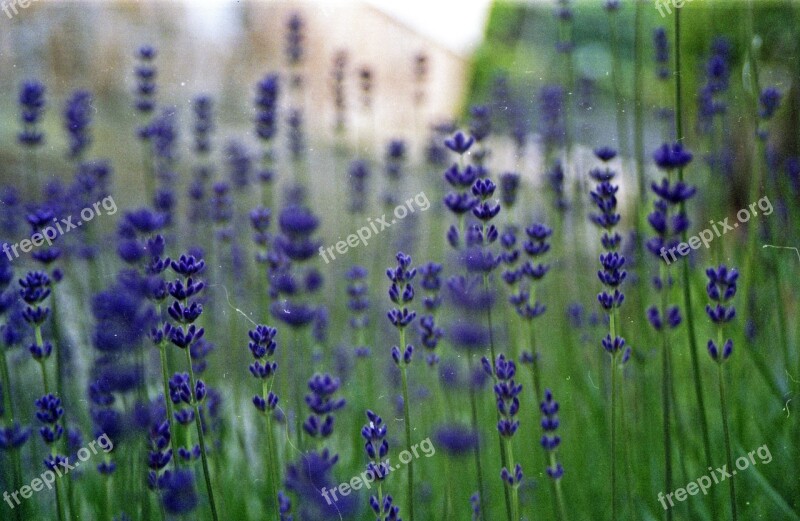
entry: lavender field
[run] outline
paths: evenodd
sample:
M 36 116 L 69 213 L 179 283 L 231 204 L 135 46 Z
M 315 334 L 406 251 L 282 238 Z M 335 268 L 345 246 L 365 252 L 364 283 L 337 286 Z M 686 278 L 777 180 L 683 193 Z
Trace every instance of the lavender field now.
M 800 2 L 793 0 L 568 0 L 437 2 L 272 1 L 75 2 L 3 0 L 0 8 L 0 520 L 548 521 L 621 520 L 800 520 L 800 320 Z

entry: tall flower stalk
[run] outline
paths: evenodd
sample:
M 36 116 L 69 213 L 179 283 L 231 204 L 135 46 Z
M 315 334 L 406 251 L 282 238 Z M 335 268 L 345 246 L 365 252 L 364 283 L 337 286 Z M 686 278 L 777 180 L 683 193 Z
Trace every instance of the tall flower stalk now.
M 261 394 L 255 394 L 252 400 L 255 407 L 265 417 L 266 423 L 267 445 L 267 480 L 270 485 L 271 501 L 279 502 L 278 495 L 279 476 L 278 472 L 279 464 L 277 457 L 272 425 L 273 415 L 279 401 L 278 397 L 272 390 L 274 375 L 278 368 L 277 362 L 273 359 L 277 345 L 275 338 L 277 329 L 263 325 L 259 325 L 248 333 L 250 340 L 248 347 L 255 361 L 248 367 L 252 376 L 261 381 Z
M 204 329 L 195 324 L 202 313 L 203 307 L 196 298 L 206 285 L 195 277 L 205 268 L 205 262 L 190 255 L 181 255 L 179 260 L 171 260 L 171 268 L 180 277 L 167 285 L 168 292 L 175 299 L 168 310 L 170 316 L 178 325 L 165 325 L 164 329 L 171 343 L 185 352 L 188 369 L 188 379 L 184 378 L 176 382 L 177 373 L 170 382 L 170 397 L 175 405 L 176 394 L 173 382 L 180 385 L 175 386 L 182 391 L 188 383 L 188 393 L 180 393 L 178 402 L 184 402 L 192 408 L 196 427 L 206 487 L 213 519 L 218 519 L 208 464 L 204 433 L 200 410 L 200 405 L 207 392 L 203 382 L 195 379 L 194 371 L 189 346 L 204 336 Z M 175 415 L 177 419 L 180 412 L 176 411 Z M 188 417 L 188 413 L 183 412 L 184 417 Z M 190 302 L 190 297 L 196 297 Z
M 406 443 L 406 449 L 411 451 L 411 430 L 407 376 L 407 367 L 411 362 L 413 354 L 413 346 L 406 343 L 406 328 L 416 318 L 416 312 L 405 307 L 414 299 L 414 289 L 411 283 L 416 274 L 417 270 L 411 267 L 412 258 L 399 251 L 396 257 L 398 263 L 396 268 L 387 270 L 387 275 L 391 282 L 389 296 L 392 301 L 398 308 L 391 309 L 388 313 L 389 320 L 399 333 L 400 347 L 396 346 L 392 347 L 392 358 L 400 370 L 401 376 L 403 399 L 403 407 Z M 413 521 L 414 511 L 414 486 L 413 459 L 407 464 L 407 508 L 409 521 Z
M 672 490 L 672 418 L 675 404 L 672 403 L 673 378 L 672 373 L 672 355 L 670 349 L 669 330 L 679 327 L 682 320 L 680 310 L 677 306 L 670 306 L 670 293 L 674 282 L 668 268 L 669 256 L 678 246 L 689 225 L 689 221 L 683 210 L 683 203 L 695 194 L 695 189 L 674 178 L 675 171 L 684 167 L 692 160 L 692 155 L 679 143 L 662 145 L 654 154 L 655 164 L 667 174 L 659 183 L 652 183 L 652 189 L 658 198 L 654 204 L 654 211 L 649 215 L 648 220 L 656 235 L 648 241 L 647 246 L 651 253 L 662 258 L 665 262 L 659 262 L 659 274 L 655 281 L 655 285 L 661 296 L 659 307 L 654 306 L 648 309 L 647 316 L 654 329 L 660 333 L 662 342 L 662 396 L 663 436 L 665 460 L 665 490 Z M 672 518 L 671 510 L 666 512 L 668 520 Z M 702 404 L 702 393 L 698 404 Z
M 379 519 L 394 520 L 399 521 L 399 507 L 393 504 L 393 499 L 391 495 L 383 496 L 383 482 L 390 471 L 390 467 L 384 460 L 389 452 L 389 446 L 386 439 L 387 427 L 382 418 L 371 410 L 367 410 L 366 414 L 369 421 L 362 429 L 361 433 L 365 441 L 364 448 L 370 460 L 367 465 L 367 473 L 371 474 L 377 482 L 377 496 L 370 496 L 369 503 L 372 510 Z
M 541 439 L 541 444 L 547 453 L 549 458 L 550 466 L 546 468 L 546 473 L 550 477 L 558 507 L 558 513 L 560 521 L 567 521 L 566 511 L 561 486 L 561 482 L 564 472 L 563 466 L 557 461 L 557 451 L 561 441 L 560 436 L 556 434 L 560 423 L 558 416 L 559 403 L 555 401 L 552 393 L 550 389 L 545 389 L 543 400 L 540 405 L 542 416 L 541 425 L 544 433 Z
M 615 229 L 620 220 L 620 215 L 617 211 L 617 192 L 619 187 L 610 183 L 617 173 L 607 167 L 590 170 L 590 176 L 598 183 L 591 193 L 592 199 L 599 211 L 589 215 L 592 222 L 603 230 L 601 241 L 605 253 L 600 254 L 599 258 L 602 270 L 598 271 L 598 277 L 605 288 L 597 297 L 602 309 L 607 313 L 609 320 L 609 332 L 602 342 L 602 347 L 611 357 L 611 444 L 610 448 L 611 486 L 611 519 L 617 519 L 617 422 L 617 404 L 619 399 L 617 385 L 619 368 L 627 361 L 630 355 L 630 347 L 626 348 L 624 338 L 619 335 L 620 327 L 618 309 L 624 301 L 624 295 L 618 288 L 628 275 L 624 268 L 626 258 L 618 252 L 622 239 Z M 595 151 L 596 157 L 605 163 L 616 157 L 616 151 L 608 148 L 602 148 Z
M 68 460 L 62 456 L 58 454 L 58 447 L 65 431 L 62 425 L 64 412 L 61 404 L 61 400 L 52 394 L 48 393 L 34 402 L 37 408 L 36 417 L 45 425 L 38 430 L 43 440 L 50 448 L 50 453 L 45 460 L 45 465 L 51 472 L 55 472 L 59 469 L 64 468 L 63 465 L 68 464 Z M 65 508 L 62 488 L 60 481 L 56 481 L 55 486 L 57 514 L 59 521 L 63 521 L 65 517 L 64 508 Z
M 718 380 L 726 457 L 727 468 L 734 469 L 731 448 L 728 414 L 728 407 L 723 366 L 724 362 L 729 358 L 733 350 L 733 339 L 724 340 L 724 328 L 727 323 L 733 320 L 736 314 L 735 307 L 728 302 L 736 295 L 739 272 L 735 269 L 729 269 L 724 265 L 720 265 L 716 268 L 708 268 L 706 271 L 709 281 L 706 287 L 707 295 L 713 304 L 706 305 L 706 311 L 709 317 L 716 327 L 717 333 L 717 341 L 709 340 L 708 345 L 708 350 L 711 357 L 718 365 Z M 734 476 L 729 476 L 727 480 L 729 484 L 731 515 L 733 521 L 737 521 L 736 494 Z
M 502 354 L 497 357 L 493 365 L 486 357 L 481 358 L 484 371 L 494 380 L 494 389 L 499 419 L 497 425 L 498 430 L 504 450 L 501 455 L 503 465 L 500 474 L 506 489 L 511 493 L 506 495 L 507 505 L 510 512 L 510 520 L 519 520 L 519 488 L 524 477 L 521 465 L 514 462 L 512 442 L 512 438 L 518 429 L 520 421 L 516 419 L 520 407 L 519 396 L 523 385 L 515 383 L 516 364 Z
M 700 416 L 701 428 L 707 458 L 710 462 L 710 448 L 708 424 L 702 389 L 702 382 L 699 364 L 697 340 L 694 323 L 694 314 L 692 302 L 692 292 L 689 274 L 689 261 L 687 257 L 682 261 L 683 297 L 687 323 L 687 327 L 694 386 Z M 682 9 L 676 6 L 674 17 L 674 58 L 675 102 L 674 110 L 676 139 L 677 143 L 681 144 L 685 142 L 683 122 L 681 44 L 681 35 L 680 14 Z M 682 184 L 684 180 L 684 168 L 688 162 L 677 165 L 677 181 Z M 681 231 L 681 239 L 682 243 L 687 243 L 688 225 Z M 686 215 L 685 203 L 688 197 L 680 201 L 679 207 L 681 214 Z
M 608 14 L 612 60 L 611 78 L 613 87 L 616 115 L 617 137 L 617 146 L 619 151 L 623 155 L 628 152 L 627 141 L 628 137 L 627 122 L 625 110 L 625 106 L 626 102 L 622 90 L 622 75 L 618 33 L 618 13 L 621 6 L 620 0 L 606 0 L 604 7 Z

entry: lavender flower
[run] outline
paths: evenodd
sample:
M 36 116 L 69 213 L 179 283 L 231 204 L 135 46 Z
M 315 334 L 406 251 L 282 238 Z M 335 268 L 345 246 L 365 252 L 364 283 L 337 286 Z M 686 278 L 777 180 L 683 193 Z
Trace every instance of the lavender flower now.
M 40 129 L 39 125 L 43 116 L 45 105 L 45 87 L 41 82 L 35 81 L 28 81 L 22 84 L 19 94 L 19 101 L 21 113 L 21 119 L 23 126 L 22 130 L 18 135 L 19 142 L 24 146 L 34 148 L 42 144 L 44 140 L 44 135 Z
M 69 157 L 73 158 L 80 159 L 92 140 L 89 131 L 89 127 L 91 123 L 93 108 L 92 106 L 93 98 L 90 92 L 83 90 L 79 90 L 74 92 L 72 96 L 67 102 L 64 110 L 65 128 L 69 135 Z
M 344 398 L 334 398 L 334 394 L 339 390 L 340 380 L 332 377 L 328 374 L 315 374 L 308 382 L 308 386 L 311 391 L 305 398 L 306 403 L 311 410 L 311 414 L 307 418 L 303 424 L 303 429 L 312 437 L 324 439 L 332 435 L 335 420 L 332 413 L 344 407 L 346 402 Z
M 152 63 L 155 58 L 157 53 L 155 48 L 147 45 L 138 48 L 137 55 L 139 62 L 134 71 L 137 79 L 136 99 L 135 106 L 136 110 L 145 115 L 152 113 L 155 108 L 156 83 L 157 69 Z

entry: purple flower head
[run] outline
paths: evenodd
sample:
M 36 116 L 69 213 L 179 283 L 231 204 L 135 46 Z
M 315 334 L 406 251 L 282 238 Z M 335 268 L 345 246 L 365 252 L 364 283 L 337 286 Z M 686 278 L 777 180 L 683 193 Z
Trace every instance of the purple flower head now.
M 72 96 L 67 102 L 64 110 L 65 128 L 69 135 L 70 146 L 69 156 L 73 158 L 80 157 L 83 152 L 91 142 L 91 137 L 89 133 L 89 126 L 91 122 L 93 111 L 92 103 L 93 99 L 90 92 L 83 90 L 79 90 L 74 92 Z
M 657 75 L 660 80 L 664 80 L 668 78 L 670 73 L 669 66 L 669 44 L 666 30 L 662 25 L 653 30 L 653 42 L 655 53 L 655 60 L 657 67 Z
M 180 515 L 187 514 L 195 510 L 199 501 L 196 490 L 194 474 L 191 470 L 181 469 L 165 471 L 158 480 L 157 485 L 165 511 L 174 515 Z
M 280 90 L 279 85 L 279 76 L 275 73 L 269 73 L 258 82 L 256 89 L 256 95 L 255 104 L 257 112 L 255 121 L 256 127 L 256 133 L 260 140 L 269 141 L 274 138 L 277 130 L 277 122 L 278 98 Z
M 767 120 L 771 119 L 779 107 L 782 96 L 781 92 L 776 87 L 767 87 L 760 93 L 759 100 L 760 106 L 759 111 L 759 115 L 762 119 Z
M 19 93 L 19 101 L 23 128 L 18 137 L 19 142 L 25 146 L 34 147 L 43 143 L 44 137 L 38 126 L 44 112 L 45 102 L 45 86 L 41 82 L 35 81 L 27 81 L 22 84 Z
M 473 137 L 469 137 L 460 131 L 457 132 L 450 138 L 445 139 L 444 143 L 447 148 L 456 153 L 463 154 L 467 152 L 473 144 L 475 140 Z
M 471 136 L 478 142 L 482 141 L 491 133 L 491 111 L 488 105 L 473 105 L 470 110 L 470 114 L 471 118 L 469 127 Z
M 477 432 L 470 427 L 459 423 L 453 423 L 444 425 L 435 430 L 434 437 L 436 441 L 436 446 L 441 448 L 448 454 L 455 457 L 471 454 L 479 445 L 479 436 Z
M 0 449 L 7 451 L 13 450 L 22 447 L 29 438 L 31 432 L 30 428 L 22 426 L 21 424 L 14 422 L 10 426 L 4 427 L 0 427 Z
M 684 169 L 691 161 L 693 157 L 692 153 L 684 149 L 682 144 L 677 142 L 672 144 L 668 143 L 664 143 L 654 152 L 653 157 L 655 162 L 658 167 L 664 170 Z
M 605 163 L 610 161 L 617 156 L 617 151 L 611 147 L 606 146 L 594 149 L 594 155 L 599 159 Z

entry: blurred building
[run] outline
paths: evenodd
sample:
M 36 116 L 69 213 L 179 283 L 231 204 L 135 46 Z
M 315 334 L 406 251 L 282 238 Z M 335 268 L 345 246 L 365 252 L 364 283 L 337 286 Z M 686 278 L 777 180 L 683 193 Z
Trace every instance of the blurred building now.
M 468 65 L 466 57 L 453 52 L 370 5 L 353 2 L 236 2 L 208 7 L 176 2 L 36 2 L 7 21 L 4 16 L 0 33 L 0 86 L 4 92 L 15 92 L 23 78 L 36 77 L 48 84 L 48 97 L 58 110 L 71 89 L 88 88 L 98 96 L 99 119 L 111 115 L 117 125 L 133 114 L 130 107 L 135 49 L 144 42 L 158 47 L 159 97 L 166 104 L 174 104 L 187 113 L 190 99 L 201 91 L 217 98 L 223 119 L 239 126 L 237 133 L 249 131 L 255 83 L 268 71 L 280 71 L 287 79 L 285 63 L 286 27 L 290 15 L 299 12 L 304 22 L 304 57 L 300 70 L 304 79 L 303 98 L 307 131 L 317 138 L 329 138 L 336 119 L 332 78 L 335 53 L 346 55 L 342 96 L 347 109 L 345 137 L 353 143 L 379 144 L 394 136 L 409 137 L 429 121 L 457 113 L 463 100 Z M 372 80 L 372 111 L 362 109 L 359 69 L 369 68 Z M 416 56 L 424 52 L 426 73 L 422 82 L 415 80 Z M 0 110 L 14 110 L 15 96 L 6 96 L 0 103 Z M 420 87 L 424 87 L 422 101 L 415 105 Z

